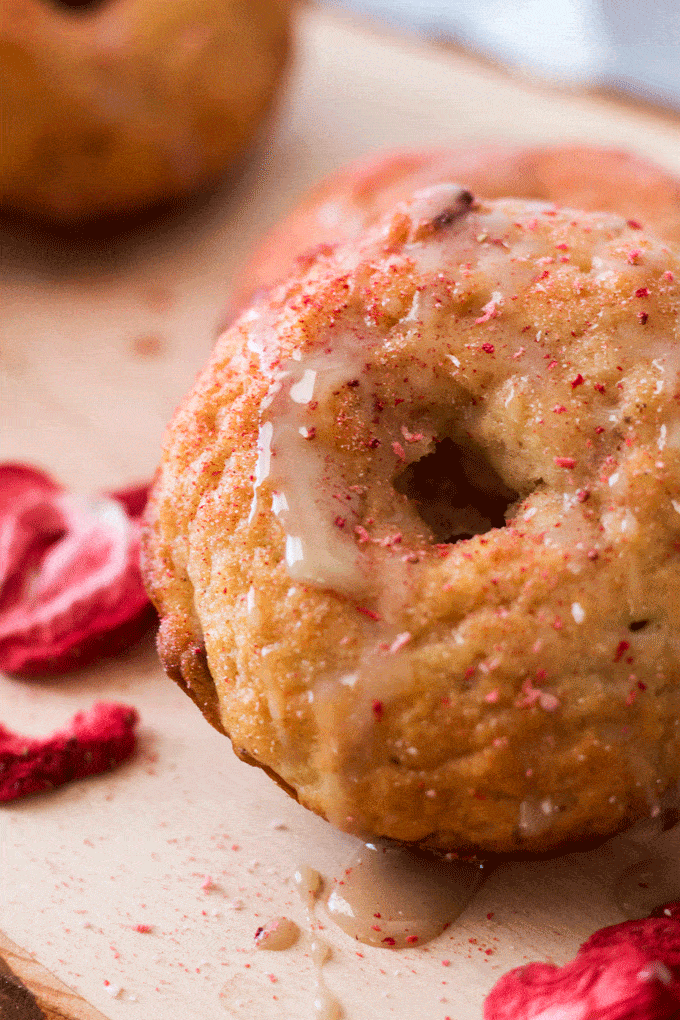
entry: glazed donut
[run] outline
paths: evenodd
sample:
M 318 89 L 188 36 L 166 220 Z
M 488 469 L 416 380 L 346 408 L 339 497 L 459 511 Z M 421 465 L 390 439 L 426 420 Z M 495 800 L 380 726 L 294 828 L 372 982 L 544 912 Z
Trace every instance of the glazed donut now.
M 61 0 L 1 0 L 0 67 L 3 143 L 0 149 L 0 207 L 65 221 L 129 211 L 165 202 L 215 179 L 245 150 L 268 107 L 281 75 L 288 49 L 289 0 Z
M 295 271 L 297 258 L 308 258 L 319 246 L 330 245 L 356 237 L 396 203 L 418 189 L 443 180 L 459 181 L 476 195 L 488 198 L 509 197 L 541 199 L 584 210 L 613 212 L 635 219 L 664 239 L 680 244 L 680 180 L 650 161 L 626 151 L 582 145 L 548 146 L 526 148 L 498 145 L 479 145 L 466 148 L 394 152 L 362 159 L 338 171 L 317 185 L 281 223 L 273 228 L 235 281 L 230 307 L 223 319 L 223 326 L 256 295 Z
M 148 516 L 144 573 L 161 617 L 159 648 L 162 662 L 245 760 L 261 765 L 305 805 L 346 831 L 401 840 L 441 851 L 538 854 L 605 837 L 649 812 L 680 775 L 680 386 L 680 260 L 678 249 L 646 233 L 636 221 L 516 199 L 475 201 L 468 190 L 444 180 L 398 203 L 360 237 L 318 255 L 310 265 L 249 308 L 227 331 L 169 429 Z

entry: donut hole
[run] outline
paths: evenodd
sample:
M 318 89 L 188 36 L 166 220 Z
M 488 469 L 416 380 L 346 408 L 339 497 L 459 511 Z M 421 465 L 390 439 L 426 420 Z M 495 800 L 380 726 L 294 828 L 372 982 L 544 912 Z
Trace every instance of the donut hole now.
M 460 444 L 448 437 L 438 442 L 435 450 L 408 467 L 394 480 L 394 489 L 409 499 L 437 543 L 454 543 L 505 525 L 507 512 L 519 498 L 519 493 L 507 485 L 487 459 L 481 448 L 471 443 Z
M 636 632 L 642 630 L 648 626 L 649 621 L 645 619 L 642 620 L 634 621 L 629 624 L 629 630 L 632 632 Z
M 76 10 L 86 13 L 102 6 L 107 0 L 51 0 L 51 5 L 59 9 Z

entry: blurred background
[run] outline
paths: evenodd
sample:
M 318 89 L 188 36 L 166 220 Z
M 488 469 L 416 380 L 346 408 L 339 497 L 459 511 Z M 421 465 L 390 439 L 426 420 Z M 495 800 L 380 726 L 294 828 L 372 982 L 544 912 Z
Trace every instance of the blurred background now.
M 343 8 L 372 16 L 394 27 L 412 29 L 441 40 L 452 40 L 524 72 L 543 76 L 561 83 L 617 90 L 639 99 L 680 109 L 680 0 L 564 0 L 446 0 L 324 0 L 328 7 Z

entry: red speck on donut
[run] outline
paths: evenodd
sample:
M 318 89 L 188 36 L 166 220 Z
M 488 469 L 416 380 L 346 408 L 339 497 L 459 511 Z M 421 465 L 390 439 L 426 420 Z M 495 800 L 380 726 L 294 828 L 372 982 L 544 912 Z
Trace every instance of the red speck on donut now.
M 148 486 L 138 486 L 90 499 L 68 493 L 43 472 L 23 464 L 0 464 L 0 528 L 7 537 L 0 549 L 0 670 L 23 675 L 54 674 L 77 668 L 104 654 L 114 654 L 140 637 L 156 618 L 143 587 L 139 565 L 141 516 L 146 500 Z
M 553 459 L 556 466 L 563 468 L 569 469 L 573 469 L 576 465 L 576 460 L 571 457 L 562 456 L 564 457 L 555 456 Z
M 384 708 L 382 701 L 375 699 L 372 702 L 372 711 L 374 716 L 377 721 L 381 720 L 383 716 Z
M 635 297 L 640 298 L 645 298 L 649 296 L 649 289 L 646 287 L 639 287 L 635 292 Z
M 629 219 L 626 221 L 629 228 L 633 229 L 638 230 L 642 229 L 642 224 L 638 221 L 633 219 Z
M 630 643 L 625 640 L 621 640 L 618 645 L 614 657 L 614 662 L 618 662 L 622 657 L 626 651 L 630 648 Z
M 637 312 L 637 317 L 639 321 L 643 325 L 647 323 L 649 317 L 647 312 L 643 311 Z
M 381 617 L 379 613 L 366 607 L 358 606 L 356 608 L 357 612 L 358 612 L 372 620 L 376 621 L 380 621 Z
M 493 354 L 495 350 L 494 344 L 486 342 L 482 344 L 482 351 L 489 354 Z
M 44 739 L 24 737 L 13 733 L 0 724 L 0 802 L 10 801 L 60 786 L 72 780 L 106 771 L 130 757 L 135 747 L 135 727 L 139 717 L 134 708 L 122 704 L 98 702 L 87 712 L 78 712 L 67 727 Z
M 582 374 L 578 373 L 576 377 L 571 381 L 571 388 L 573 389 L 583 384 L 584 382 L 584 378 Z

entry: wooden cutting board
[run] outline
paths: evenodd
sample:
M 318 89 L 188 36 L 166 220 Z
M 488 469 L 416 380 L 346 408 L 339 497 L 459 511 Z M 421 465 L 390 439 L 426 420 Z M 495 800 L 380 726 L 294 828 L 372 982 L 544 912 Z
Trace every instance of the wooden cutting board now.
M 378 148 L 501 140 L 520 142 L 579 140 L 628 146 L 680 172 L 680 122 L 666 114 L 514 78 L 463 53 L 388 34 L 312 7 L 300 14 L 297 60 L 277 116 L 239 178 L 178 213 L 109 239 L 60 238 L 7 226 L 2 229 L 4 275 L 0 285 L 0 458 L 35 462 L 81 493 L 112 488 L 151 477 L 165 424 L 208 355 L 234 272 L 262 233 L 319 177 L 349 159 Z M 0 721 L 23 733 L 48 734 L 98 698 L 135 704 L 142 719 L 139 754 L 116 771 L 0 809 L 0 926 L 6 933 L 0 952 L 49 1016 L 115 1020 L 210 1018 L 312 1020 L 316 982 L 308 918 L 294 887 L 293 872 L 300 863 L 316 868 L 329 882 L 341 872 L 357 843 L 301 809 L 259 772 L 236 760 L 226 740 L 210 729 L 188 699 L 162 675 L 150 639 L 127 654 L 70 677 L 30 682 L 0 677 Z M 455 925 L 427 947 L 394 952 L 355 945 L 319 909 L 317 918 L 333 951 L 323 973 L 349 1020 L 478 1020 L 485 995 L 502 972 L 531 958 L 566 962 L 593 929 L 623 919 L 610 894 L 611 861 L 571 857 L 551 862 L 506 865 L 495 872 Z M 257 952 L 252 937 L 259 926 L 280 913 L 296 919 L 303 934 L 293 949 L 277 954 Z
M 29 954 L 11 941 L 7 936 L 0 932 L 0 1016 L 8 1020 L 106 1020 L 103 1014 L 90 1005 L 79 995 L 43 967 Z

